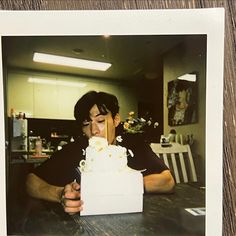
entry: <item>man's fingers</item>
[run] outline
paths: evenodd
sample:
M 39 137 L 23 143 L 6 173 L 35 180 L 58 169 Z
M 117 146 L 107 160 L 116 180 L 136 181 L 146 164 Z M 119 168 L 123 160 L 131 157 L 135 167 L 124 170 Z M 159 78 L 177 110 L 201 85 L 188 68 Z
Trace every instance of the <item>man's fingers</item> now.
M 72 182 L 71 184 L 73 189 L 77 191 L 80 189 L 80 185 L 76 182 Z
M 73 207 L 75 208 L 68 207 L 64 207 L 64 210 L 65 212 L 70 214 L 71 215 L 72 215 L 79 212 L 83 210 L 82 206 L 80 207 Z
M 79 207 L 84 203 L 80 200 L 76 200 L 64 199 L 63 204 L 65 207 Z
M 63 204 L 62 204 L 64 208 L 64 211 L 68 213 L 76 213 L 82 210 L 83 209 L 82 206 L 83 202 L 78 200 L 79 201 L 75 200 L 64 199 Z
M 74 214 L 82 210 L 82 207 L 83 201 L 80 200 L 80 193 L 79 188 L 80 190 L 80 186 L 78 183 L 74 182 L 70 183 L 71 184 L 66 185 L 63 191 L 61 198 L 61 203 L 64 209 L 64 211 L 70 214 Z
M 64 198 L 70 199 L 74 200 L 72 199 L 79 199 L 80 197 L 80 192 L 76 191 L 70 192 L 72 191 L 68 191 L 66 192 L 65 190 L 64 194 Z
M 80 189 L 80 185 L 76 182 L 72 182 L 72 183 L 66 185 L 64 189 L 64 192 L 68 192 L 77 191 Z

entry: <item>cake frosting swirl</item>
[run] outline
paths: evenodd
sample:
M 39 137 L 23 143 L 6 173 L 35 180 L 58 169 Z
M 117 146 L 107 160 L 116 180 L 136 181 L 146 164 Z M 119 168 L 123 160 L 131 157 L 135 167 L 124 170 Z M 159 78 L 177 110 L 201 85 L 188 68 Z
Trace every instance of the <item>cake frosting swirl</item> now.
M 83 172 L 119 172 L 124 171 L 128 169 L 130 169 L 127 165 L 127 150 L 125 147 L 114 145 L 109 145 L 107 140 L 105 138 L 99 137 L 93 137 L 89 139 L 89 146 L 86 148 L 85 153 L 86 153 L 85 160 L 81 160 L 80 163 L 80 171 Z

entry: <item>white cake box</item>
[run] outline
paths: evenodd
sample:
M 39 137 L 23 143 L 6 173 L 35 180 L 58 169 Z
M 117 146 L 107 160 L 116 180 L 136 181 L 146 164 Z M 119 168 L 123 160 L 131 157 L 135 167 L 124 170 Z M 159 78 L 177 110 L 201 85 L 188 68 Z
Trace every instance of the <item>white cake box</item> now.
M 94 172 L 85 172 L 81 173 L 81 199 L 84 203 L 83 205 L 83 209 L 80 213 L 81 216 L 90 215 L 115 214 L 126 213 L 143 212 L 143 177 L 141 173 L 133 170 L 128 171 L 120 172 L 108 172 L 104 173 Z

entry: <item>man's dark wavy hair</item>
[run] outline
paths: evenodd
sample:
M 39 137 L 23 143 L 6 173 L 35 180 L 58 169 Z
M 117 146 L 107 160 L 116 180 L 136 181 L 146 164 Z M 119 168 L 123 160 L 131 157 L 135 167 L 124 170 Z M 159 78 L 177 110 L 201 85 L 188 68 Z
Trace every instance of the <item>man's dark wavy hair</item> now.
M 103 115 L 105 115 L 110 111 L 113 118 L 114 118 L 117 113 L 119 113 L 119 106 L 117 98 L 113 95 L 108 93 L 103 92 L 89 91 L 80 98 L 77 102 L 74 108 L 74 116 L 76 120 L 77 126 L 78 124 L 81 130 L 82 124 L 85 120 L 89 121 L 90 119 L 89 112 L 92 107 L 96 104 L 98 108 L 100 113 Z

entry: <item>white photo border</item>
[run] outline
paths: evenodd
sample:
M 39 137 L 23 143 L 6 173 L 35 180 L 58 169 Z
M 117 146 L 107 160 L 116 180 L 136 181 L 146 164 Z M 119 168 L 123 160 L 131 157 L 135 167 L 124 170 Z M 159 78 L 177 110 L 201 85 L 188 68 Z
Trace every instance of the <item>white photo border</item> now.
M 223 73 L 224 39 L 224 17 L 225 13 L 223 8 L 207 8 L 205 9 L 185 9 L 151 10 L 101 10 L 97 11 L 93 10 L 73 11 L 0 11 L 0 44 L 2 36 L 31 36 L 48 35 L 52 36 L 86 35 L 166 35 L 207 34 L 207 55 L 206 92 L 206 159 L 205 157 L 206 169 L 206 235 L 222 235 L 222 188 L 223 124 Z M 0 48 L 0 111 L 0 166 L 2 166 L 0 173 L 0 184 L 1 188 L 0 195 L 0 235 L 7 235 L 6 204 L 6 190 L 5 145 L 4 102 L 2 56 L 2 48 Z

